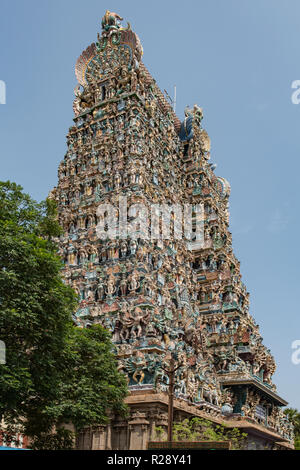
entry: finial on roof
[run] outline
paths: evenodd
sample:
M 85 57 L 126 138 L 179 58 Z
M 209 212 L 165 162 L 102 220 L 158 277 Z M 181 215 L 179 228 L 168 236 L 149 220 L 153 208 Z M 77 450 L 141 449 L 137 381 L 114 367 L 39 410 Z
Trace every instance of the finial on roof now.
M 114 12 L 110 12 L 108 9 L 102 19 L 102 30 L 107 31 L 113 29 L 117 30 L 120 29 L 120 21 L 122 21 L 124 19 L 116 13 Z

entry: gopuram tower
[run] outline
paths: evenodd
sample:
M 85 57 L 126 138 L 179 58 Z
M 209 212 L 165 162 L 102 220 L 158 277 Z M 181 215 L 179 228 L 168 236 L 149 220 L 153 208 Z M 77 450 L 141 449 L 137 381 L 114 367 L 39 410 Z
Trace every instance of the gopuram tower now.
M 75 116 L 67 137 L 67 152 L 59 167 L 59 183 L 50 195 L 57 200 L 60 223 L 65 233 L 60 240 L 60 254 L 64 261 L 64 280 L 77 291 L 81 306 L 74 314 L 74 321 L 82 328 L 96 322 L 111 331 L 120 370 L 128 377 L 130 417 L 126 420 L 111 415 L 110 425 L 88 430 L 78 439 L 78 447 L 86 449 L 145 449 L 149 440 L 157 440 L 156 428 L 167 429 L 167 414 L 169 379 L 165 369 L 171 357 L 179 367 L 175 374 L 174 421 L 196 416 L 232 427 L 238 427 L 248 434 L 250 448 L 282 448 L 291 446 L 293 431 L 281 408 L 287 404 L 277 393 L 272 378 L 276 365 L 270 351 L 263 345 L 258 326 L 249 312 L 249 294 L 241 280 L 240 265 L 233 253 L 229 222 L 228 204 L 230 185 L 224 178 L 216 176 L 210 160 L 210 140 L 202 125 L 202 110 L 196 105 L 186 109 L 184 123 L 180 121 L 142 61 L 143 50 L 139 39 L 129 26 L 121 27 L 122 18 L 108 10 L 102 21 L 102 35 L 82 53 L 76 64 L 77 85 L 73 107 Z

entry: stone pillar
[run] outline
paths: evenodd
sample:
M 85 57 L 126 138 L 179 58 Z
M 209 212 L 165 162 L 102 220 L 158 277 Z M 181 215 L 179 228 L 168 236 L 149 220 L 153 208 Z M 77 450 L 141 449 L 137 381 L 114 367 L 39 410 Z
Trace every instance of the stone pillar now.
M 112 450 L 111 433 L 111 422 L 109 422 L 107 426 L 106 439 L 106 445 L 105 450 Z
M 92 448 L 92 438 L 93 434 L 91 428 L 90 428 L 86 430 L 83 435 L 82 450 L 91 450 Z
M 106 426 L 100 426 L 96 428 L 95 428 L 93 432 L 92 443 L 92 450 L 105 450 L 106 448 L 106 438 L 107 430 Z
M 149 436 L 149 440 L 153 442 L 156 438 L 156 429 L 155 431 L 156 426 L 156 422 L 157 412 L 154 411 L 156 410 L 150 410 L 152 411 L 148 414 L 148 418 L 150 422 Z
M 115 450 L 128 450 L 129 443 L 128 428 L 128 423 L 125 421 L 118 421 L 112 425 L 112 448 Z
M 161 441 L 167 439 L 168 425 L 168 414 L 163 412 L 156 415 L 156 427 L 158 427 L 162 428 L 163 433 L 157 436 L 157 438 L 155 435 L 155 440 L 157 440 Z
M 133 412 L 131 421 L 129 421 L 130 440 L 129 445 L 129 450 L 147 450 L 147 444 L 149 437 L 149 422 L 146 418 L 146 413 L 139 412 Z

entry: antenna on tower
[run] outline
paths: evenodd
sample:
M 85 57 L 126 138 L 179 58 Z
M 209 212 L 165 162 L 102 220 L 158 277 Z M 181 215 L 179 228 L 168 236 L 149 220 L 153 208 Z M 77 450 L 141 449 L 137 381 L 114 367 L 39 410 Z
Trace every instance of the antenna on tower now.
M 173 108 L 174 112 L 176 111 L 176 101 L 177 97 L 176 84 L 174 87 L 174 100 L 169 96 L 168 92 L 164 89 L 164 92 L 166 97 L 170 103 Z
M 177 97 L 177 88 L 175 84 L 174 89 L 174 96 L 173 107 L 174 113 L 176 113 L 176 109 Z
M 170 103 L 172 105 L 173 105 L 173 101 L 172 98 L 171 98 L 165 88 L 164 91 L 166 97 Z

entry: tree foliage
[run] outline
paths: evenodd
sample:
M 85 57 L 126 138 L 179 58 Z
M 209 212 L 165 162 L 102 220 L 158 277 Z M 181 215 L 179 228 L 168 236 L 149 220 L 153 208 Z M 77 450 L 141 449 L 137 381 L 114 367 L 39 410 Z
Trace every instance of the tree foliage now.
M 238 428 L 227 428 L 224 426 L 215 424 L 208 420 L 196 417 L 195 418 L 187 419 L 173 424 L 173 437 L 174 441 L 231 441 L 232 449 L 236 450 L 241 449 L 244 447 L 247 437 L 247 433 L 242 433 Z M 162 428 L 157 428 L 158 435 L 162 433 Z
M 14 183 L 0 181 L 0 338 L 6 345 L 6 364 L 0 365 L 0 418 L 4 419 L 11 437 L 18 430 L 31 437 L 35 446 L 46 447 L 69 447 L 72 436 L 62 427 L 63 423 L 73 423 L 77 431 L 88 425 L 101 424 L 107 420 L 107 412 L 112 409 L 122 413 L 126 412 L 123 400 L 126 394 L 126 383 L 124 377 L 118 373 L 110 339 L 109 333 L 99 326 L 94 326 L 89 329 L 79 329 L 72 324 L 71 313 L 76 309 L 77 297 L 73 290 L 63 282 L 60 274 L 62 265 L 58 255 L 54 237 L 60 236 L 61 230 L 56 220 L 56 210 L 54 202 L 49 200 L 37 204 Z
M 292 423 L 294 427 L 294 431 L 295 437 L 294 442 L 295 448 L 296 450 L 300 450 L 300 414 L 298 410 L 293 408 L 285 408 L 284 412 Z

